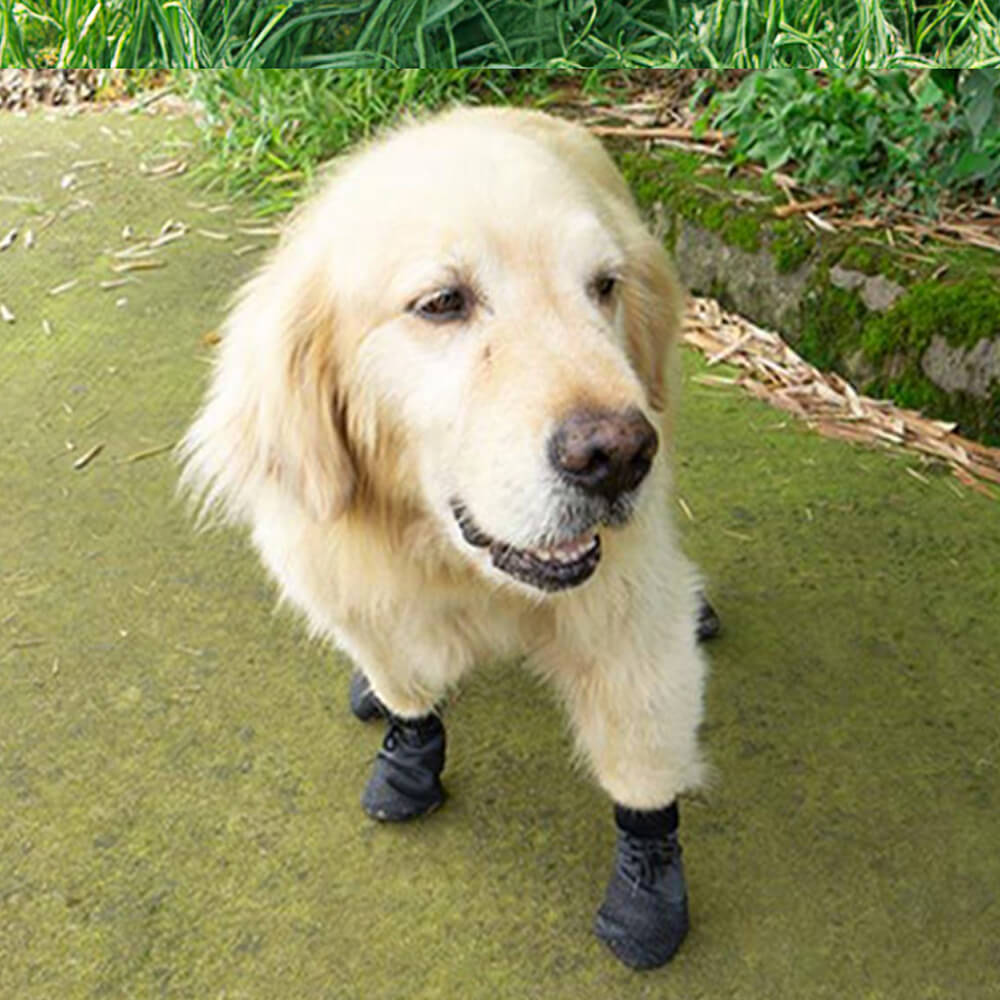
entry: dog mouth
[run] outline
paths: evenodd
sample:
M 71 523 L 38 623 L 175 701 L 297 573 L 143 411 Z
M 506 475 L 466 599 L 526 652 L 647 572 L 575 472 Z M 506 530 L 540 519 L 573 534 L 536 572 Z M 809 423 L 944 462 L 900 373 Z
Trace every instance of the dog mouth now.
M 522 548 L 494 539 L 477 525 L 466 507 L 460 501 L 452 499 L 451 510 L 466 542 L 476 548 L 488 549 L 493 566 L 515 579 L 541 590 L 551 592 L 567 589 L 580 585 L 593 574 L 601 558 L 601 541 L 599 535 L 589 530 L 567 541 L 552 545 Z

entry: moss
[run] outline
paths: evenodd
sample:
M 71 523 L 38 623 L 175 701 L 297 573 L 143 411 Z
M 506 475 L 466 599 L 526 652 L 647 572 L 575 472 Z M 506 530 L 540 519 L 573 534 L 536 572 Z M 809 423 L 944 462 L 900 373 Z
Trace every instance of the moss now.
M 671 207 L 681 216 L 691 222 L 717 234 L 726 243 L 752 253 L 761 248 L 761 220 L 759 212 L 748 210 L 726 199 L 723 193 L 715 196 L 693 188 L 690 192 L 674 201 Z
M 759 251 L 761 247 L 761 220 L 755 213 L 746 211 L 725 200 L 702 196 L 684 201 L 674 206 L 680 215 L 693 223 L 717 234 L 725 243 L 751 253 Z
M 723 229 L 726 221 L 726 207 L 721 201 L 709 202 L 700 199 L 696 201 L 692 199 L 685 205 L 677 207 L 681 214 L 693 221 L 700 223 L 704 228 L 717 233 Z
M 640 208 L 647 212 L 658 200 L 673 206 L 681 192 L 693 187 L 694 179 L 701 164 L 700 159 L 693 155 L 678 152 L 660 151 L 650 154 L 634 150 L 624 149 L 609 143 L 609 148 L 616 157 L 619 166 Z
M 889 279 L 904 285 L 909 285 L 916 278 L 921 276 L 920 261 L 915 258 L 905 258 L 900 255 L 899 251 L 889 245 L 879 245 L 870 239 L 863 241 L 852 239 L 847 242 L 838 263 L 841 267 L 872 276 L 880 274 Z M 931 258 L 923 262 L 923 269 L 929 273 L 936 267 L 936 262 Z
M 869 394 L 893 399 L 900 405 L 917 409 L 931 416 L 956 421 L 962 434 L 993 444 L 1000 443 L 1000 383 L 996 383 L 987 401 L 966 393 L 943 391 L 924 373 L 920 362 L 934 335 L 943 335 L 952 346 L 971 347 L 983 339 L 1000 338 L 1000 296 L 992 260 L 985 262 L 977 252 L 963 251 L 949 256 L 951 270 L 966 276 L 950 281 L 926 277 L 915 283 L 905 280 L 909 263 L 888 247 L 835 240 L 828 245 L 810 280 L 801 310 L 801 333 L 795 347 L 810 363 L 848 375 L 847 362 L 861 351 L 867 369 L 880 373 L 859 386 Z M 871 313 L 856 292 L 831 286 L 828 272 L 834 264 L 870 275 L 882 274 L 908 285 L 906 293 L 885 313 Z M 931 273 L 938 264 L 929 260 L 923 268 Z
M 766 214 L 759 206 L 749 207 L 736 203 L 726 194 L 730 183 L 726 178 L 703 172 L 704 162 L 696 156 L 680 152 L 659 150 L 652 153 L 625 151 L 618 154 L 619 165 L 641 209 L 648 212 L 657 201 L 663 203 L 671 213 L 717 234 L 728 244 L 750 252 L 758 252 L 762 244 L 762 227 Z
M 996 384 L 988 401 L 960 392 L 946 392 L 929 379 L 920 366 L 923 355 L 933 335 L 942 333 L 955 346 L 972 346 L 984 337 L 1000 336 L 1000 299 L 993 281 L 985 274 L 946 285 L 929 281 L 917 284 L 885 314 L 870 313 L 856 293 L 830 285 L 828 264 L 817 268 L 807 290 L 802 309 L 802 332 L 796 347 L 801 355 L 816 366 L 845 373 L 846 362 L 861 346 L 864 357 L 879 374 L 860 387 L 869 394 L 890 398 L 903 405 L 939 418 L 957 421 L 963 434 L 991 443 L 1000 443 L 1000 384 Z
M 844 359 L 851 353 L 864 326 L 868 311 L 857 294 L 830 284 L 828 266 L 820 266 L 813 274 L 803 300 L 802 313 L 802 332 L 796 348 L 810 362 L 822 368 L 842 369 Z
M 732 309 L 734 304 L 732 303 L 727 286 L 719 278 L 713 278 L 710 284 L 708 292 L 708 297 L 714 299 L 719 302 L 723 309 Z
M 874 275 L 881 272 L 877 264 L 884 263 L 883 257 L 876 253 L 876 249 L 871 244 L 853 243 L 846 247 L 838 263 L 841 267 L 860 272 L 867 275 Z
M 947 282 L 929 280 L 917 283 L 886 313 L 873 317 L 866 327 L 862 341 L 866 355 L 873 361 L 878 361 L 893 353 L 901 351 L 909 355 L 921 355 L 935 334 L 943 335 L 953 346 L 971 347 L 984 338 L 990 339 L 1000 336 L 1000 300 L 996 279 L 981 273 L 970 278 Z
M 957 421 L 962 432 L 992 444 L 1000 443 L 1000 383 L 995 382 L 990 397 L 985 400 L 960 392 L 946 392 L 933 383 L 921 369 L 921 360 L 933 337 L 941 334 L 953 346 L 970 348 L 982 340 L 1000 337 L 1000 302 L 995 279 L 986 273 L 950 282 L 920 281 L 886 314 L 872 316 L 862 330 L 861 343 L 866 357 L 875 364 L 885 366 L 890 358 L 906 358 L 905 369 L 900 373 L 879 379 L 873 387 L 904 405 L 935 416 Z
M 721 230 L 721 234 L 726 243 L 752 253 L 759 251 L 761 247 L 761 219 L 759 213 L 740 209 L 734 213 L 731 209 Z
M 785 274 L 793 272 L 803 265 L 813 253 L 817 246 L 816 236 L 798 220 L 788 219 L 774 222 L 770 228 L 771 236 L 769 246 L 778 273 Z

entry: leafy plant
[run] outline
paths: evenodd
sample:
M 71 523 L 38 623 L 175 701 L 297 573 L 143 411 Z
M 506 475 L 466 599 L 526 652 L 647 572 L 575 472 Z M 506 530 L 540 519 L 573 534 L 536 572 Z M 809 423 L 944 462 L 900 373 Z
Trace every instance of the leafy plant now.
M 978 195 L 995 191 L 1000 178 L 1000 73 L 993 70 L 936 70 L 922 75 L 900 70 L 878 72 L 858 69 L 841 75 L 826 76 L 798 68 L 748 74 L 734 90 L 717 94 L 704 121 L 733 136 L 736 162 L 761 161 L 771 172 L 793 163 L 796 176 L 807 184 L 863 198 L 869 211 L 884 211 L 907 205 L 934 214 L 944 188 Z
M 996 192 L 1000 187 L 1000 72 L 981 69 L 964 72 L 956 69 L 939 69 L 931 72 L 925 100 L 940 101 L 941 97 L 949 100 L 952 110 L 948 125 L 952 141 L 944 144 L 940 152 L 940 178 L 942 184 L 962 188 L 978 185 L 984 190 Z

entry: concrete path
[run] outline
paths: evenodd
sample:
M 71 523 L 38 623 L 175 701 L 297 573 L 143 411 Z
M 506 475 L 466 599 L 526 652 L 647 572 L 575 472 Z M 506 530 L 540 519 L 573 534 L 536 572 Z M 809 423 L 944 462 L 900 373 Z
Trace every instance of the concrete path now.
M 197 536 L 173 496 L 176 472 L 167 453 L 197 405 L 211 348 L 202 343 L 260 251 L 232 252 L 269 239 L 235 232 L 249 205 L 223 211 L 188 179 L 154 172 L 172 160 L 197 160 L 188 122 L 104 113 L 57 120 L 0 116 L 0 237 L 18 225 L 18 242 L 0 254 L 0 300 L 16 318 L 0 330 L 0 998 L 17 998 L 541 998 L 985 1000 L 1000 993 L 1000 506 L 926 470 L 927 484 L 905 473 L 915 462 L 816 438 L 773 411 L 723 390 L 688 384 L 677 452 L 687 545 L 707 573 L 727 631 L 715 644 L 705 737 L 718 773 L 713 789 L 682 807 L 694 931 L 671 967 L 641 976 L 625 971 L 591 937 L 590 924 L 607 876 L 614 830 L 604 797 L 569 766 L 567 732 L 552 700 L 512 664 L 482 671 L 449 709 L 448 807 L 416 826 L 384 830 L 364 818 L 357 800 L 380 736 L 345 713 L 347 664 L 307 640 L 291 615 L 273 613 L 274 595 L 243 538 L 231 531 Z M 161 249 L 162 268 L 115 273 L 125 225 L 147 239 L 179 219 L 192 231 Z M 100 443 L 103 449 L 79 470 L 73 464 Z M 126 277 L 137 280 L 105 291 L 98 283 Z M 193 230 L 233 234 L 226 242 Z

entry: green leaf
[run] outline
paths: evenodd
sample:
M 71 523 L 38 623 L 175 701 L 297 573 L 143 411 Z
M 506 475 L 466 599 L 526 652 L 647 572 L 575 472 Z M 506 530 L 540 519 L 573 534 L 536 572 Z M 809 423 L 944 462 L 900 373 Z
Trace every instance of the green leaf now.
M 970 99 L 965 112 L 974 141 L 978 143 L 984 128 L 994 115 L 997 104 L 998 84 L 996 74 L 983 70 L 970 72 L 963 89 L 968 92 Z
M 919 110 L 924 111 L 936 106 L 939 107 L 944 104 L 947 98 L 944 90 L 938 86 L 934 79 L 934 74 L 932 73 L 918 93 L 917 98 L 917 106 Z
M 944 93 L 953 99 L 957 97 L 958 84 L 961 70 L 954 68 L 938 68 L 931 70 L 930 77 L 934 84 Z
M 970 151 L 962 154 L 954 165 L 951 175 L 955 181 L 969 181 L 984 178 L 998 170 L 997 158 L 986 153 L 975 151 Z

